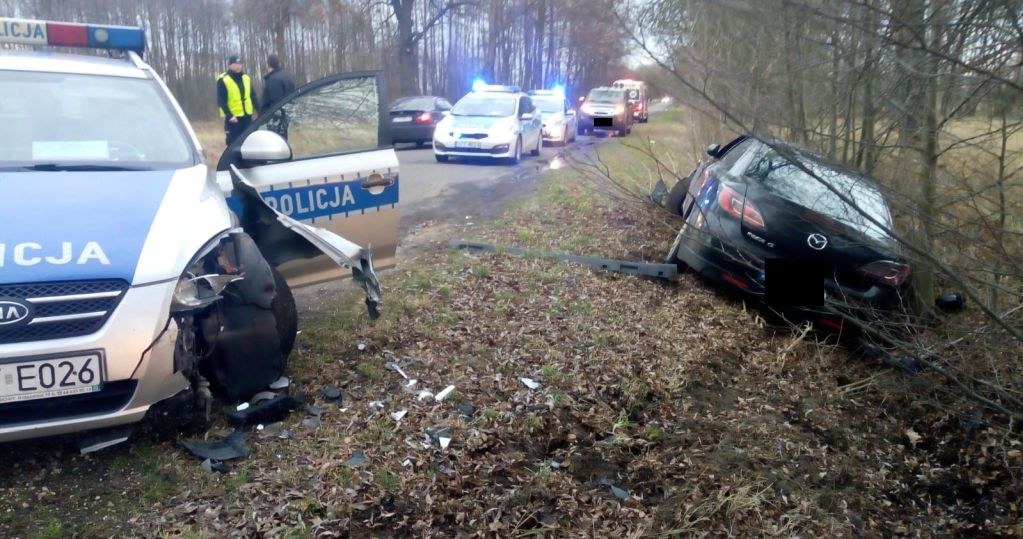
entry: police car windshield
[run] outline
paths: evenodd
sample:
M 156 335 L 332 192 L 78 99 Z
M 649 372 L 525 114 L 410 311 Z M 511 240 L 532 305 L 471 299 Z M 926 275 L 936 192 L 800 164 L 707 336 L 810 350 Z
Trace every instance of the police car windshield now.
M 77 74 L 18 71 L 0 71 L 0 140 L 0 169 L 80 170 L 84 167 L 100 167 L 107 170 L 174 169 L 196 164 L 196 156 L 180 122 L 160 88 L 154 80 Z
M 621 101 L 623 92 L 622 90 L 610 89 L 594 89 L 589 92 L 587 99 L 588 101 L 596 103 L 617 103 Z
M 454 115 L 461 116 L 507 117 L 514 115 L 518 96 L 513 94 L 487 93 L 473 93 L 465 96 L 457 102 L 450 112 Z
M 564 112 L 564 102 L 562 98 L 558 97 L 549 97 L 533 96 L 532 100 L 543 113 L 560 113 Z

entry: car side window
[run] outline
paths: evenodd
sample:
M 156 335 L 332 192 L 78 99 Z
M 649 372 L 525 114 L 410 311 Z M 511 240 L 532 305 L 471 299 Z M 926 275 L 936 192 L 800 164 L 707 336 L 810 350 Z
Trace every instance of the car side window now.
M 532 106 L 531 108 L 531 103 L 528 97 L 522 96 L 524 97 L 520 97 L 519 104 L 519 110 L 518 112 L 520 116 L 523 114 L 531 112 Z
M 747 151 L 753 147 L 755 140 L 751 138 L 748 138 L 733 146 L 721 157 L 719 162 L 724 169 L 729 170 L 733 168 L 739 160 Z

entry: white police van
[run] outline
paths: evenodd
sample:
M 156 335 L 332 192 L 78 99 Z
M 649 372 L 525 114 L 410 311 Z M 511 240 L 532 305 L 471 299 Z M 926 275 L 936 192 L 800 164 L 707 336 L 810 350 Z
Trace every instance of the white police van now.
M 0 423 L 0 442 L 95 429 L 96 448 L 125 439 L 124 426 L 141 420 L 154 405 L 181 396 L 206 401 L 213 395 L 229 402 L 245 400 L 281 375 L 296 335 L 296 310 L 289 287 L 353 275 L 364 291 L 372 317 L 380 294 L 375 267 L 393 266 L 398 230 L 398 161 L 390 144 L 383 82 L 374 71 L 333 76 L 305 85 L 262 116 L 225 152 L 215 170 L 209 169 L 198 141 L 181 109 L 156 73 L 141 60 L 146 36 L 137 28 L 0 18 L 0 42 L 21 44 L 20 50 L 0 51 Z M 90 47 L 110 51 L 106 57 L 39 51 L 27 46 Z
M 534 156 L 540 155 L 542 143 L 542 116 L 529 95 L 525 94 L 517 86 L 501 85 L 490 85 L 478 80 L 473 83 L 473 90 L 457 102 L 448 114 L 437 125 L 434 131 L 433 148 L 436 161 L 445 162 L 452 156 L 465 157 L 484 157 L 497 159 L 512 165 L 519 163 L 523 152 L 527 149 Z

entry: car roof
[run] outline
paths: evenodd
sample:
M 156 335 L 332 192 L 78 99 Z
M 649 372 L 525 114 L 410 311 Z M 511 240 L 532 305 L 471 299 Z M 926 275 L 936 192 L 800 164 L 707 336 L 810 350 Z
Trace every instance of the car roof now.
M 128 59 L 109 58 L 97 56 L 61 53 L 49 51 L 3 51 L 0 55 L 0 71 L 26 71 L 60 73 L 99 75 L 132 78 L 148 78 L 147 73 Z

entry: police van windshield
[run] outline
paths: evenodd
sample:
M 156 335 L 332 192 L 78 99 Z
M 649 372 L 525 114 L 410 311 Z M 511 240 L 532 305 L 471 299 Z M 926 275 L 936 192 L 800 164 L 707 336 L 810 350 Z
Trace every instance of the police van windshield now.
M 457 102 L 450 112 L 455 116 L 472 116 L 501 117 L 514 116 L 518 96 L 513 94 L 485 93 L 474 93 L 465 96 Z
M 0 71 L 0 169 L 58 169 L 77 166 L 117 169 L 166 169 L 181 168 L 195 164 L 196 157 L 185 131 L 162 91 L 154 80 L 77 74 L 18 71 Z

